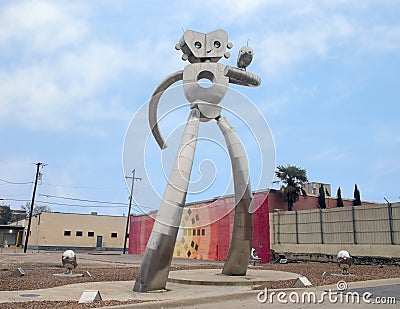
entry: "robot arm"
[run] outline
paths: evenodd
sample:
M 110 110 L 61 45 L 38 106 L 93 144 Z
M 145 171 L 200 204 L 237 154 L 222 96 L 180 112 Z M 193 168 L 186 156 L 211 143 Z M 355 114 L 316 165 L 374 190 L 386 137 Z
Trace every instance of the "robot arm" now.
M 158 124 L 157 114 L 158 104 L 161 97 L 164 91 L 170 86 L 174 83 L 178 81 L 183 79 L 183 69 L 167 76 L 157 87 L 153 93 L 149 105 L 149 122 L 152 133 L 156 141 L 161 149 L 166 149 L 167 145 L 160 131 Z
M 261 83 L 261 78 L 255 74 L 234 67 L 228 66 L 226 66 L 224 71 L 224 75 L 228 77 L 229 77 L 229 82 L 231 83 L 240 85 L 245 86 L 256 87 L 260 85 Z

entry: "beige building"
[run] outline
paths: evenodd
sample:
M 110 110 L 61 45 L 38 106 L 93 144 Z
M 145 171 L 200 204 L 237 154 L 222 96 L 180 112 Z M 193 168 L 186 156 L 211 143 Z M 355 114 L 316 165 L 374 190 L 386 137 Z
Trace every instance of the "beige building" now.
M 23 224 L 23 220 L 19 222 L 15 222 L 9 225 L 0 225 L 0 247 L 5 247 L 3 248 L 12 247 L 20 247 L 22 243 L 22 236 L 24 228 Z
M 124 241 L 126 222 L 127 218 L 122 216 L 111 216 L 92 214 L 76 214 L 43 212 L 39 215 L 33 216 L 31 224 L 31 231 L 28 243 L 28 249 L 53 250 L 64 250 L 68 249 L 77 250 L 91 250 L 95 249 L 108 250 L 122 250 L 124 245 Z M 25 224 L 27 230 L 28 222 L 26 219 Z M 26 229 L 24 235 L 26 235 Z

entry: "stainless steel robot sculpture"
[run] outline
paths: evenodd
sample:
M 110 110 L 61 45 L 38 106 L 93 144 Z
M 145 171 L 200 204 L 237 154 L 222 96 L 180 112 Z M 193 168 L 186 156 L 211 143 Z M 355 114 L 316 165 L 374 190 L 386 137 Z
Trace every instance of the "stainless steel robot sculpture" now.
M 228 41 L 227 32 L 220 30 L 205 34 L 190 30 L 185 32 L 174 48 L 183 52 L 182 60 L 191 62 L 185 68 L 170 75 L 161 82 L 154 92 L 149 104 L 149 121 L 154 137 L 161 149 L 167 148 L 166 143 L 159 129 L 157 115 L 157 108 L 160 98 L 165 90 L 175 82 L 183 80 L 183 88 L 185 97 L 190 103 L 191 111 L 185 127 L 178 151 L 157 215 L 135 283 L 133 291 L 142 292 L 164 289 L 166 285 L 175 244 L 184 206 L 191 173 L 197 140 L 199 123 L 215 119 L 224 137 L 230 157 L 234 180 L 235 204 L 234 223 L 231 242 L 222 273 L 226 275 L 245 275 L 248 267 L 252 245 L 253 223 L 253 217 L 251 209 L 252 199 L 247 158 L 240 140 L 231 124 L 221 114 L 221 107 L 217 105 L 224 97 L 230 83 L 246 86 L 259 86 L 262 80 L 256 75 L 246 71 L 246 67 L 250 64 L 253 56 L 253 50 L 248 46 L 243 47 L 238 54 L 237 68 L 217 63 L 222 57 L 229 58 L 231 54 L 225 50 L 232 48 L 232 43 Z M 210 87 L 203 87 L 201 80 L 206 79 L 212 83 Z

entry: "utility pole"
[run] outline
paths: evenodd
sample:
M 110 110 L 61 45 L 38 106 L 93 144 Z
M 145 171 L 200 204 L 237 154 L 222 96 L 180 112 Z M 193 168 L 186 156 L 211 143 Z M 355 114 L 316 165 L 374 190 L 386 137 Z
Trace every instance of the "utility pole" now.
M 128 176 L 125 176 L 125 178 L 129 178 L 132 179 L 130 195 L 129 200 L 129 205 L 127 219 L 126 226 L 124 243 L 123 254 L 127 253 L 126 252 L 126 245 L 128 236 L 128 232 L 130 216 L 131 208 L 132 204 L 133 194 L 134 184 L 135 180 L 139 180 L 139 182 L 142 178 L 135 177 L 135 168 L 132 172 L 132 177 Z
M 39 162 L 37 163 L 36 164 L 36 173 L 34 186 L 32 198 L 30 208 L 29 218 L 27 231 L 26 234 L 24 248 L 24 253 L 26 253 L 27 249 L 30 231 L 32 217 L 34 205 L 35 198 L 37 186 L 37 184 L 40 172 L 39 173 L 40 169 L 41 166 L 45 166 L 46 164 Z

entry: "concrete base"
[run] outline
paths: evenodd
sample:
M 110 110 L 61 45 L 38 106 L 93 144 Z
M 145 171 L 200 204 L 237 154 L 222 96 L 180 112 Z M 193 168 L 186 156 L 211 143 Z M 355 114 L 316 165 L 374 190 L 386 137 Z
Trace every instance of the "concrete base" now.
M 196 285 L 232 286 L 244 286 L 261 285 L 282 280 L 296 279 L 301 275 L 293 273 L 280 271 L 266 270 L 258 270 L 248 269 L 246 276 L 228 276 L 222 274 L 221 270 L 215 269 L 202 269 L 200 270 L 187 270 L 171 271 L 169 274 L 168 282 L 181 284 Z

